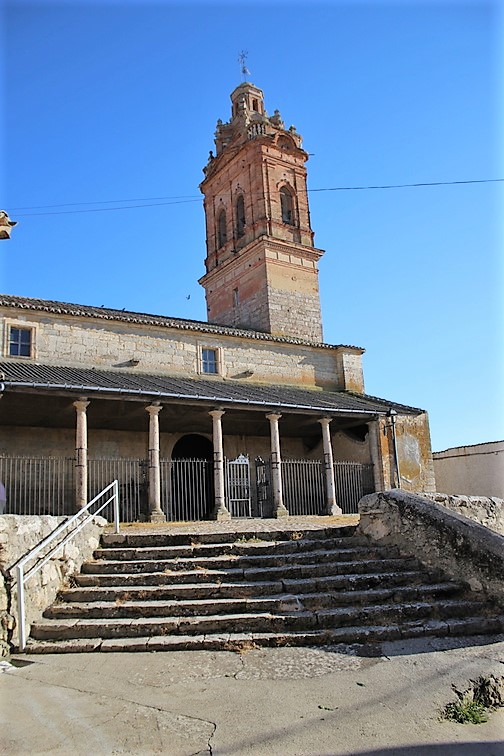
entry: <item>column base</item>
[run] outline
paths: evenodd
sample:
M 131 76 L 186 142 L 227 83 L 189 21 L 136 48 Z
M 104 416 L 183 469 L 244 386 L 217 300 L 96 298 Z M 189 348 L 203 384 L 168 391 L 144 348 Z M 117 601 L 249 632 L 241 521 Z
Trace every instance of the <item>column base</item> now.
M 231 520 L 231 515 L 229 511 L 223 506 L 222 506 L 212 513 L 212 520 L 219 522 L 227 522 Z
M 273 518 L 279 518 L 288 517 L 289 513 L 285 506 L 286 505 L 280 504 L 273 512 Z
M 155 512 L 151 512 L 149 517 L 149 521 L 153 523 L 165 523 L 166 521 L 166 515 L 161 511 L 153 511 Z
M 343 515 L 343 511 L 342 510 L 337 504 L 333 504 L 328 507 L 327 512 L 326 511 L 327 516 L 338 516 Z

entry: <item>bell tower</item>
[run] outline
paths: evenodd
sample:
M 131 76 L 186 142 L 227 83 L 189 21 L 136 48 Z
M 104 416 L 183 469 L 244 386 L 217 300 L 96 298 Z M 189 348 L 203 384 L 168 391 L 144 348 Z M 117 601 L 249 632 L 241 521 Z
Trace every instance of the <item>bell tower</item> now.
M 324 251 L 314 247 L 309 213 L 305 164 L 309 156 L 302 148 L 301 137 L 293 126 L 287 130 L 278 110 L 271 117 L 265 112 L 263 91 L 245 81 L 231 93 L 231 118 L 226 124 L 218 120 L 215 136 L 216 156 L 211 152 L 200 188 L 204 196 L 207 244 L 206 273 L 199 281 L 205 289 L 209 323 L 246 328 L 318 342 L 323 341 L 318 282 L 318 261 Z

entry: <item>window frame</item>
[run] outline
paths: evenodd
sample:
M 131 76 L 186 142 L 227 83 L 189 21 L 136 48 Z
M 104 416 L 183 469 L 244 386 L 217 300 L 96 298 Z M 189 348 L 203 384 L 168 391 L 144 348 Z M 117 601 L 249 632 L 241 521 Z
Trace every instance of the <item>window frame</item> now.
M 204 345 L 200 345 L 198 348 L 198 361 L 199 369 L 198 371 L 200 375 L 209 376 L 218 376 L 222 374 L 222 359 L 221 350 L 219 347 Z M 208 360 L 205 355 L 211 351 L 214 355 L 214 360 Z M 211 371 L 204 369 L 211 364 L 215 366 L 215 371 Z
M 19 320 L 9 319 L 4 319 L 4 338 L 3 351 L 4 357 L 15 359 L 27 360 L 36 358 L 36 344 L 37 324 Z M 12 332 L 16 330 L 20 332 L 25 332 L 29 333 L 29 354 L 11 353 L 11 348 L 13 344 Z M 18 340 L 18 347 L 22 346 L 21 340 Z

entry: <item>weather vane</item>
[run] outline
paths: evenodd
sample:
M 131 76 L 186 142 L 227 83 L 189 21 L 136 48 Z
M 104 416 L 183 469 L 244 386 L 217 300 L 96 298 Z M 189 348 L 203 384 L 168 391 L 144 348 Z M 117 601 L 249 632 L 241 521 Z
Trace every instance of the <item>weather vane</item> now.
M 246 62 L 248 55 L 248 51 L 242 50 L 239 55 L 238 60 L 240 66 L 243 82 L 245 82 L 247 76 L 250 76 L 250 70 L 246 67 Z

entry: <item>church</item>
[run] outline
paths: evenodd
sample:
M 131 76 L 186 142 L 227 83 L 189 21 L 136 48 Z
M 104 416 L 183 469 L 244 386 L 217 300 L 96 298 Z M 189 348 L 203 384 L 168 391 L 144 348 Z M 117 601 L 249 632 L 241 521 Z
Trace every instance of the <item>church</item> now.
M 245 81 L 232 92 L 230 120 L 217 122 L 214 150 L 210 154 L 201 185 L 206 221 L 206 261 L 200 282 L 206 294 L 207 322 L 0 294 L 0 310 L 3 354 L 0 366 L 0 479 L 6 487 L 7 512 L 65 514 L 86 503 L 114 478 L 119 481 L 123 520 L 175 521 L 352 513 L 362 494 L 398 487 L 417 492 L 435 490 L 427 412 L 365 394 L 361 347 L 324 343 L 318 281 L 318 262 L 324 252 L 314 246 L 307 191 L 307 153 L 294 126 L 287 129 L 278 110 L 268 116 L 262 90 Z

